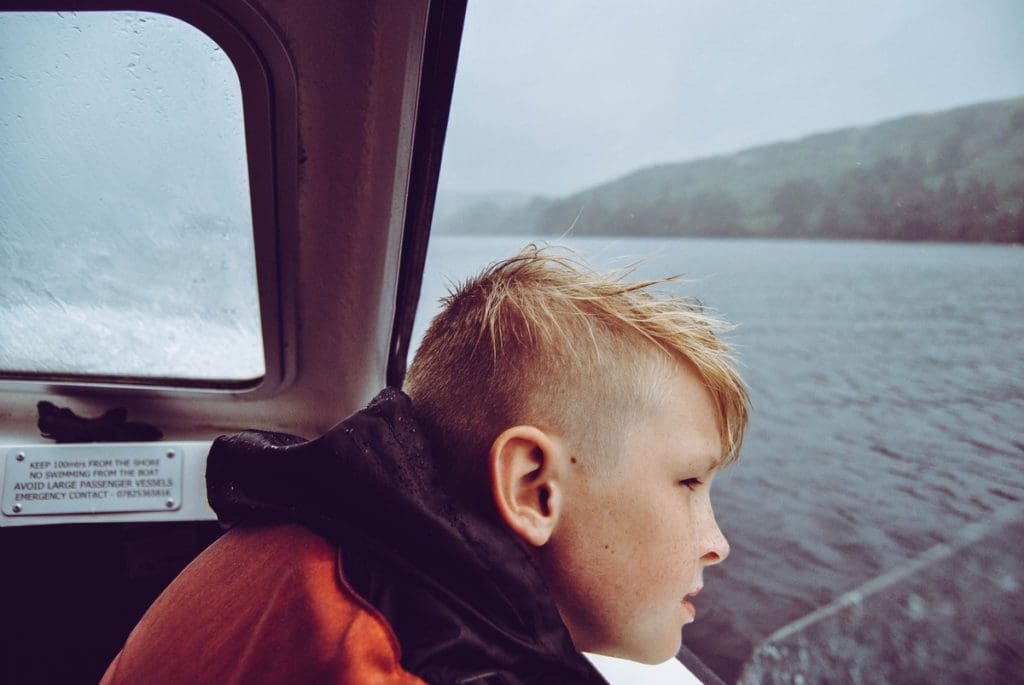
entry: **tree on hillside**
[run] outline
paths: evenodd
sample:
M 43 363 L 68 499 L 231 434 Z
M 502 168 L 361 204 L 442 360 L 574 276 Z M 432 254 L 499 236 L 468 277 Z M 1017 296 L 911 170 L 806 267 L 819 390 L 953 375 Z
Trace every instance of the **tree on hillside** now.
M 936 219 L 932 234 L 928 237 L 939 240 L 957 240 L 959 235 L 959 189 L 955 179 L 952 174 L 946 174 L 935 196 L 934 203 L 934 210 Z
M 561 235 L 572 227 L 576 233 L 587 232 L 580 230 L 594 220 L 595 216 L 601 213 L 601 209 L 596 202 L 582 201 L 577 196 L 553 202 L 541 210 L 538 219 L 537 228 L 541 233 Z
M 994 183 L 990 180 L 984 182 L 975 177 L 971 177 L 960 194 L 957 206 L 958 233 L 957 240 L 983 240 L 988 238 L 998 213 L 998 191 Z
M 904 175 L 909 178 L 915 178 L 922 183 L 928 174 L 928 167 L 926 158 L 921 148 L 920 144 L 915 142 L 913 146 L 910 154 L 903 163 L 904 171 Z
M 1020 133 L 1024 133 L 1024 107 L 1020 107 L 1015 110 L 1010 118 L 1009 133 L 1012 136 Z
M 961 133 L 957 132 L 947 136 L 940 145 L 933 158 L 931 171 L 933 175 L 943 175 L 956 172 L 966 164 L 967 158 L 964 147 L 964 137 Z
M 740 204 L 726 189 L 702 190 L 689 201 L 683 233 L 692 235 L 713 236 L 739 235 L 748 232 L 743 221 L 743 210 Z
M 778 217 L 777 232 L 782 235 L 805 235 L 809 234 L 810 218 L 812 213 L 819 208 L 825 196 L 821 186 L 818 182 L 808 179 L 790 179 L 775 189 L 769 201 L 769 211 Z

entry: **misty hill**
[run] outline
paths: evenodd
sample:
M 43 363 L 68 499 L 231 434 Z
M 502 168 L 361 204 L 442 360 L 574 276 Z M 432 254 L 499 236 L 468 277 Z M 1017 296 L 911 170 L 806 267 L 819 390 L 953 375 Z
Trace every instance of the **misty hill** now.
M 457 208 L 436 217 L 435 230 L 442 233 L 511 233 L 560 235 L 575 221 L 574 235 L 721 236 L 1024 242 L 1024 98 L 973 105 L 939 113 L 909 116 L 866 127 L 849 128 L 755 148 L 728 155 L 646 168 L 564 198 L 509 199 L 510 195 L 461 200 Z

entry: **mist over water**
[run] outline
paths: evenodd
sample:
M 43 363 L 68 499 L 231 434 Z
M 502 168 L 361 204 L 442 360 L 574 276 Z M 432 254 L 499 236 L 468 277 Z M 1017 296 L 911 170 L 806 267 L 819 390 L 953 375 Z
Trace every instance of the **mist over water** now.
M 737 327 L 730 335 L 752 393 L 753 413 L 741 460 L 717 478 L 713 495 L 719 522 L 733 549 L 728 561 L 706 571 L 706 586 L 698 602 L 699 620 L 684 630 L 684 641 L 727 679 L 735 678 L 754 647 L 775 631 L 939 544 L 954 541 L 968 525 L 1021 505 L 1024 492 L 1024 249 L 1015 246 L 687 239 L 590 239 L 569 241 L 598 264 L 622 266 L 627 260 L 648 256 L 637 277 L 683 273 L 692 281 L 682 290 L 698 297 Z M 431 245 L 417 325 L 417 340 L 444 293 L 445 279 L 458 280 L 517 250 L 527 239 L 436 236 Z M 1020 611 L 1004 605 L 991 612 Z

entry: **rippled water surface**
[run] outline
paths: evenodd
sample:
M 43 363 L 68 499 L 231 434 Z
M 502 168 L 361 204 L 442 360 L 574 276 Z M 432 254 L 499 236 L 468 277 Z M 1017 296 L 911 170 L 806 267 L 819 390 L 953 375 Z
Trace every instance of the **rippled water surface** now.
M 715 502 L 719 520 L 733 547 L 727 563 L 708 571 L 698 622 L 684 630 L 684 639 L 726 678 L 735 677 L 754 645 L 776 630 L 939 543 L 955 539 L 960 530 L 1024 499 L 1024 249 L 1008 246 L 883 243 L 722 240 L 577 239 L 570 242 L 597 263 L 622 265 L 625 258 L 648 257 L 640 275 L 684 274 L 693 281 L 685 288 L 739 327 L 731 335 L 752 392 L 753 414 L 741 462 L 716 480 Z M 421 331 L 448 279 L 457 280 L 516 250 L 525 239 L 436 237 L 431 246 L 417 327 Z

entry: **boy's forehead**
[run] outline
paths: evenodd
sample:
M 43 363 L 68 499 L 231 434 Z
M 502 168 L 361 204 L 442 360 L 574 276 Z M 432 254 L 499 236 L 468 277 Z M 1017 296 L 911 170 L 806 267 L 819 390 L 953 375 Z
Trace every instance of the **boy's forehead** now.
M 679 457 L 710 472 L 721 468 L 724 458 L 720 419 L 714 397 L 692 365 L 679 364 L 668 377 L 664 378 L 660 400 L 652 407 L 646 422 L 649 428 L 656 427 L 672 438 L 675 443 L 671 450 Z

